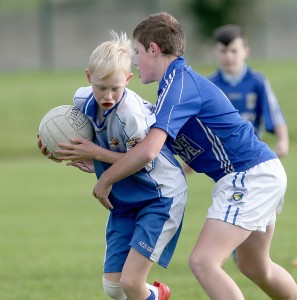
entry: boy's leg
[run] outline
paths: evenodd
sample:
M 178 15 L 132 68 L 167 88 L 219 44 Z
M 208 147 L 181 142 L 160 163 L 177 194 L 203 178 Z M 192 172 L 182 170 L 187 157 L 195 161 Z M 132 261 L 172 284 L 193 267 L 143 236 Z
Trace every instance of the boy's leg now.
M 136 281 L 134 276 L 122 276 L 122 273 L 105 273 L 102 280 L 105 293 L 112 299 L 119 300 L 126 300 L 129 298 L 127 296 L 129 292 L 126 295 L 120 283 L 127 286 L 126 289 L 130 289 L 129 299 L 152 299 L 165 300 L 169 299 L 170 294 L 170 290 L 168 286 L 164 283 L 154 282 L 153 286 L 145 282 L 149 271 L 153 262 L 149 260 L 132 248 L 131 254 L 127 260 L 128 261 L 125 266 L 128 274 L 132 274 L 130 273 L 138 274 Z M 148 270 L 142 273 L 143 269 L 148 269 Z M 131 280 L 133 282 L 128 283 L 127 280 Z M 142 266 L 139 271 L 138 265 Z M 130 260 L 133 262 L 131 266 Z M 143 278 L 140 281 L 139 278 Z
M 121 277 L 121 273 L 119 272 L 117 273 L 106 273 L 104 274 L 102 279 L 103 287 L 104 291 L 109 298 L 116 300 L 126 300 L 128 299 L 119 283 L 120 277 Z
M 297 299 L 297 287 L 296 283 L 290 274 L 280 266 L 273 262 L 272 262 L 269 254 L 271 242 L 274 231 L 274 224 L 267 227 L 267 232 L 262 232 L 256 231 L 251 233 L 251 234 L 237 249 L 237 261 L 240 271 L 259 286 L 267 295 L 273 299 Z
M 167 286 L 163 284 L 155 283 L 155 286 L 151 286 L 146 283 L 147 277 L 150 270 L 153 264 L 153 262 L 143 255 L 137 251 L 135 249 L 131 248 L 123 269 L 122 274 L 120 281 L 120 284 L 128 297 L 129 300 L 150 299 L 160 299 L 165 300 L 169 299 L 170 294 L 170 290 Z M 166 293 L 165 298 L 162 294 Z M 159 290 L 161 291 L 159 296 Z
M 210 298 L 214 300 L 218 299 L 239 300 L 244 298 L 239 288 L 229 275 L 222 269 L 222 266 L 234 249 L 244 241 L 252 233 L 249 231 L 244 229 L 222 221 L 214 219 L 207 219 L 191 254 L 189 262 L 193 273 Z
M 166 268 L 170 261 L 174 252 L 181 230 L 185 204 L 187 193 L 185 191 L 172 198 L 157 198 L 141 209 L 138 213 L 134 232 L 130 244 L 131 248 L 122 270 L 122 275 L 120 283 L 124 290 L 130 300 L 136 299 L 163 300 L 169 299 L 170 291 L 166 285 L 157 283 L 153 286 L 147 288 L 146 283 L 147 277 L 153 263 L 157 263 L 161 266 Z

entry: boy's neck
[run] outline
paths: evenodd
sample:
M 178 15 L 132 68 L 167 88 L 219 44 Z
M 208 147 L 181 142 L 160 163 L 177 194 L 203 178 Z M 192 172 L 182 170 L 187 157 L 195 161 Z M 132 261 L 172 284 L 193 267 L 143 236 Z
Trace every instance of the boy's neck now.
M 241 71 L 236 74 L 232 74 L 225 72 L 223 71 L 225 70 L 221 70 L 222 75 L 225 81 L 229 83 L 231 85 L 235 85 L 242 80 L 242 79 L 245 75 L 247 71 L 247 66 L 245 63 Z
M 175 61 L 178 57 L 179 56 L 174 56 L 170 55 L 172 56 L 162 56 L 161 60 L 159 60 L 159 64 L 158 64 L 160 68 L 159 71 L 160 76 L 158 80 L 158 83 L 160 83 L 169 66 L 170 66 L 173 61 Z

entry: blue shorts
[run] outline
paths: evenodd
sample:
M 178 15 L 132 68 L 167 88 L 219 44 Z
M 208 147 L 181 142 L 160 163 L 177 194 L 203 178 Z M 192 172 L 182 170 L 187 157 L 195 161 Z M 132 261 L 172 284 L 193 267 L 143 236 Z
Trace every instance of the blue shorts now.
M 173 254 L 181 231 L 187 195 L 187 190 L 172 198 L 166 198 L 162 197 L 148 201 L 137 207 L 122 209 L 118 209 L 114 208 L 110 213 L 106 230 L 106 249 L 104 265 L 104 273 L 121 272 L 131 247 L 135 249 L 146 257 L 162 266 L 166 268 L 171 260 Z

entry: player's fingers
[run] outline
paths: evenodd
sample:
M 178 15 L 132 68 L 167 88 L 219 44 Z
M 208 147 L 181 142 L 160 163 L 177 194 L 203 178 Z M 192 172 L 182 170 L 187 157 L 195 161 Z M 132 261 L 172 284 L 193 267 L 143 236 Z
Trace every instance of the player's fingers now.
M 66 166 L 76 166 L 85 167 L 84 165 L 80 163 L 81 161 L 81 159 L 74 159 L 76 158 L 72 159 L 68 162 L 67 162 Z M 69 159 L 68 157 L 67 160 Z
M 55 153 L 59 154 L 59 158 L 62 160 L 69 160 L 80 161 L 85 158 L 80 154 L 79 150 L 75 150 L 74 148 L 73 150 L 67 149 L 61 150 L 59 149 L 55 150 Z
M 101 197 L 100 200 L 99 200 L 102 205 L 107 209 L 113 209 L 113 207 L 109 200 L 107 199 L 109 198 L 102 199 Z
M 98 195 L 97 194 L 95 191 L 95 189 L 93 189 L 93 195 L 96 199 L 97 198 L 101 205 L 102 205 L 107 209 L 113 209 L 113 207 L 109 200 L 107 199 L 109 198 L 103 199 Z
M 49 159 L 55 162 L 60 163 L 63 161 L 54 157 L 52 157 L 54 156 L 50 153 L 47 154 L 48 159 Z
M 58 143 L 58 146 L 64 149 L 65 149 L 65 151 L 69 150 L 73 150 L 75 149 L 75 145 L 71 143 Z M 60 150 L 58 151 L 62 151 L 61 149 L 57 149 L 57 151 Z
M 41 153 L 45 156 L 48 156 L 49 154 L 47 151 L 46 147 L 45 146 L 41 146 L 40 151 L 41 149 Z
M 81 138 L 73 138 L 69 140 L 71 141 L 71 142 L 75 144 L 82 144 L 85 140 Z
M 60 157 L 59 155 L 59 160 L 64 161 L 79 161 L 82 160 L 76 157 L 77 156 L 69 155 L 61 155 Z
M 58 149 L 54 151 L 56 152 L 55 153 L 59 154 L 59 156 L 68 156 L 66 155 L 71 156 L 69 155 L 73 154 L 73 150 L 67 150 L 69 149 L 63 150 Z

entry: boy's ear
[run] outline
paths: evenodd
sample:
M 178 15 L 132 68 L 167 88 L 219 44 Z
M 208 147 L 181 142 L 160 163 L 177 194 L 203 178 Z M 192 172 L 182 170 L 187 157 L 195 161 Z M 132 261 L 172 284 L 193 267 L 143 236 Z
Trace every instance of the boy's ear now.
M 158 45 L 156 43 L 152 42 L 151 44 L 150 42 L 150 49 L 153 54 L 159 54 L 157 53 L 161 50 L 160 49 Z
M 89 72 L 88 67 L 86 70 L 86 74 L 88 82 L 91 83 L 91 77 L 90 79 L 91 76 Z
M 130 80 L 133 76 L 135 74 L 131 73 L 130 73 L 127 78 L 126 83 L 127 86 Z

